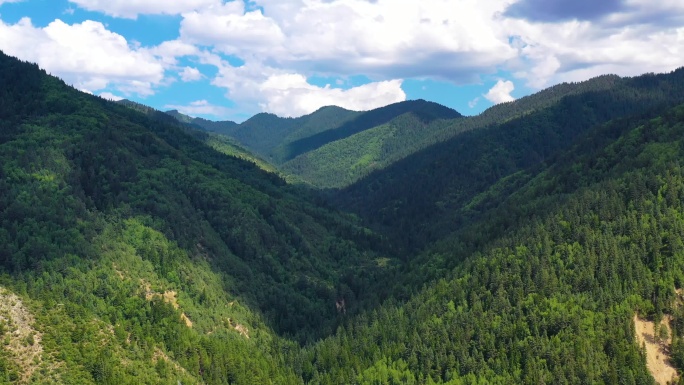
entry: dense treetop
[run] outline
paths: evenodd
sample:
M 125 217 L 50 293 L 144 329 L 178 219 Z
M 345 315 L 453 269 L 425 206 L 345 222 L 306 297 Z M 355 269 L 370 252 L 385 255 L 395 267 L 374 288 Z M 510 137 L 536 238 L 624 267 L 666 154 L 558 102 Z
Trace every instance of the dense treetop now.
M 672 342 L 668 349 L 674 366 L 684 369 L 684 308 L 678 291 L 684 288 L 684 71 L 625 79 L 607 75 L 584 83 L 562 85 L 468 118 L 434 104 L 418 100 L 362 114 L 330 106 L 302 119 L 283 119 L 263 113 L 241 125 L 215 126 L 177 114 L 168 115 L 133 103 L 114 103 L 76 91 L 36 67 L 0 53 L 0 332 L 0 383 L 133 384 L 512 384 L 653 384 L 643 348 L 636 343 L 633 315 L 656 321 L 670 320 Z M 322 192 L 287 182 L 282 176 L 292 172 L 311 184 L 332 186 L 328 174 L 342 172 L 346 188 Z

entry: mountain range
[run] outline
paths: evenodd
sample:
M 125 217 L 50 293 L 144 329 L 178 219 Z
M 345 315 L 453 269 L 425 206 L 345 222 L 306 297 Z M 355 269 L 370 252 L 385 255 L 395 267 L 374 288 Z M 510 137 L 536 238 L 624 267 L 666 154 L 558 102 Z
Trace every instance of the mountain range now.
M 192 118 L 175 111 L 164 113 L 130 101 L 114 103 L 76 90 L 37 67 L 0 53 L 0 341 L 0 383 L 79 384 L 661 384 L 677 380 L 684 365 L 684 101 L 684 70 L 629 78 L 607 75 L 579 83 L 562 84 L 470 117 L 426 100 L 408 101 L 360 113 L 330 106 L 296 119 L 259 114 L 241 124 Z

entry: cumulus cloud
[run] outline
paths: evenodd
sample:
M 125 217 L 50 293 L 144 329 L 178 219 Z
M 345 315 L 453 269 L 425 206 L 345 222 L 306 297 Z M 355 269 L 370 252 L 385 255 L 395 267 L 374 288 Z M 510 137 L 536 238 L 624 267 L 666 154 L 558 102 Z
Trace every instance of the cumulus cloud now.
M 51 73 L 59 76 L 80 90 L 94 91 L 103 89 L 111 84 L 125 93 L 133 93 L 143 96 L 153 94 L 153 87 L 162 83 L 164 76 L 164 67 L 154 56 L 142 49 L 131 48 L 124 37 L 108 30 L 100 22 L 88 21 L 78 24 L 69 25 L 57 19 L 43 28 L 33 26 L 30 19 L 24 18 L 12 26 L 0 21 L 0 48 L 6 53 L 28 61 L 35 62 Z
M 242 107 L 249 108 L 249 105 L 257 105 L 263 111 L 274 113 L 279 115 L 296 117 L 313 112 L 321 107 L 329 105 L 336 105 L 353 110 L 366 110 L 405 100 L 406 96 L 401 87 L 403 81 L 398 79 L 374 82 L 360 86 L 347 89 L 333 87 L 329 85 L 321 87 L 309 83 L 304 75 L 294 72 L 270 67 L 258 62 L 248 62 L 239 67 L 234 67 L 222 61 L 215 55 L 206 54 L 201 59 L 204 64 L 215 64 L 219 69 L 219 74 L 211 83 L 227 89 L 227 97 L 235 101 Z
M 200 71 L 196 68 L 192 67 L 184 67 L 182 72 L 180 72 L 181 80 L 184 82 L 190 82 L 199 80 L 203 78 L 203 76 Z
M 109 92 L 103 92 L 99 94 L 99 96 L 105 99 L 113 101 L 119 101 L 124 99 L 123 97 L 113 94 Z
M 405 100 L 406 96 L 401 88 L 402 80 L 396 80 L 375 82 L 348 89 L 332 88 L 328 85 L 324 87 L 320 87 L 309 84 L 304 76 L 297 74 L 272 75 L 261 85 L 260 91 L 266 100 L 260 104 L 264 110 L 272 112 L 282 116 L 299 116 L 311 113 L 324 106 L 335 105 L 351 110 L 369 110 Z
M 404 1 L 400 7 L 392 0 L 379 0 L 371 2 L 364 0 L 309 1 L 287 0 L 278 1 L 260 0 L 255 2 L 265 11 L 245 11 L 243 2 L 230 2 L 219 8 L 206 9 L 184 14 L 181 29 L 181 40 L 215 47 L 221 52 L 268 63 L 300 73 L 363 74 L 376 78 L 390 79 L 427 76 L 461 82 L 477 80 L 477 73 L 496 73 L 496 66 L 515 56 L 516 52 L 507 42 L 507 37 L 496 22 L 497 14 L 505 9 L 506 0 L 494 0 L 483 3 L 473 0 L 455 2 L 444 0 Z
M 483 95 L 486 99 L 495 104 L 514 101 L 515 99 L 511 94 L 515 87 L 512 81 L 498 80 L 496 84 L 484 95 Z
M 259 11 L 245 12 L 243 1 L 233 1 L 220 6 L 184 14 L 181 26 L 181 35 L 184 41 L 205 45 L 210 45 L 225 53 L 241 55 L 259 53 L 266 54 L 269 50 L 278 45 L 284 40 L 284 36 L 280 28 L 273 19 L 266 17 Z
M 683 30 L 657 24 L 666 18 L 676 25 L 684 25 L 684 4 L 677 0 L 665 0 L 652 5 L 646 0 L 606 0 L 600 4 L 587 0 L 493 0 L 489 1 L 407 0 L 399 7 L 392 0 L 256 0 L 254 4 L 264 11 L 248 11 L 241 1 L 228 2 L 219 7 L 184 13 L 179 41 L 213 48 L 214 52 L 236 56 L 250 63 L 240 69 L 220 70 L 213 83 L 229 89 L 229 97 L 251 100 L 266 109 L 276 108 L 282 111 L 280 92 L 264 82 L 272 76 L 299 75 L 305 77 L 315 75 L 344 77 L 363 74 L 377 83 L 394 79 L 427 78 L 446 80 L 456 84 L 481 82 L 481 76 L 505 70 L 524 80 L 528 87 L 539 89 L 561 81 L 574 81 L 608 72 L 624 75 L 668 71 L 680 65 Z M 291 114 L 301 113 L 305 93 L 317 98 L 334 92 L 307 85 L 298 78 L 298 86 L 289 91 Z M 507 88 L 498 88 L 490 95 L 496 102 L 510 100 L 510 92 L 496 93 Z M 213 60 L 216 67 L 223 68 L 219 60 Z
M 102 12 L 115 17 L 134 18 L 141 14 L 163 14 L 172 15 L 187 12 L 220 4 L 221 0 L 175 0 L 171 1 L 165 0 L 71 0 L 69 1 L 86 10 Z
M 175 105 L 171 104 L 163 106 L 166 109 L 177 110 L 182 113 L 190 116 L 209 115 L 221 119 L 227 116 L 232 111 L 229 108 L 212 104 L 205 100 L 200 100 L 189 103 L 189 105 Z
M 134 46 L 99 23 L 87 22 L 70 26 L 58 20 L 43 28 L 35 28 L 26 20 L 13 25 L 0 24 L 0 48 L 23 59 L 34 61 L 81 89 L 92 90 L 113 89 L 120 93 L 147 95 L 170 80 L 163 75 L 168 71 L 184 81 L 195 81 L 204 76 L 197 68 L 179 64 L 180 58 L 187 57 L 218 68 L 211 84 L 226 89 L 228 96 L 246 109 L 260 109 L 285 115 L 300 115 L 324 103 L 364 109 L 406 98 L 401 89 L 402 79 L 437 79 L 459 84 L 481 83 L 502 71 L 510 73 L 529 87 L 538 89 L 563 81 L 577 81 L 605 73 L 624 75 L 669 71 L 681 65 L 684 54 L 684 3 L 680 0 L 609 0 L 598 2 L 587 0 L 458 0 L 404 0 L 399 7 L 394 0 L 256 0 L 252 1 L 182 0 L 171 2 L 160 0 L 72 0 L 71 4 L 115 16 L 133 18 L 141 14 L 182 14 L 178 39 L 153 47 Z M 306 81 L 313 76 L 347 78 L 362 74 L 372 82 L 364 90 L 370 97 L 338 84 L 322 88 Z M 508 100 L 511 92 L 502 87 L 488 93 L 496 102 Z M 237 60 L 245 65 L 236 68 L 225 62 L 227 56 Z
M 595 76 L 607 73 L 613 73 L 623 76 L 632 76 L 647 72 L 667 72 L 681 66 L 684 53 L 684 27 L 674 28 L 662 28 L 647 24 L 637 24 L 620 27 L 611 27 L 595 22 L 573 20 L 554 24 L 553 27 L 542 23 L 530 23 L 525 20 L 508 20 L 504 23 L 508 29 L 517 31 L 519 40 L 519 61 L 515 63 L 511 62 L 511 69 L 517 77 L 526 79 L 528 87 L 541 88 L 563 81 L 580 81 Z M 612 16 L 603 22 L 610 24 L 619 17 Z
M 242 1 L 228 2 L 220 6 L 183 13 L 179 41 L 211 48 L 214 54 L 200 53 L 202 63 L 215 65 L 219 71 L 212 84 L 228 89 L 228 97 L 242 105 L 257 104 L 262 110 L 286 116 L 297 116 L 315 111 L 319 107 L 331 104 L 358 110 L 370 109 L 406 99 L 401 79 L 415 77 L 429 77 L 460 83 L 479 81 L 479 74 L 495 73 L 500 64 L 515 57 L 517 50 L 508 43 L 506 33 L 495 22 L 510 0 L 495 0 L 484 3 L 473 0 L 460 1 L 436 0 L 406 1 L 399 7 L 392 0 L 336 0 L 332 1 L 314 0 L 259 0 L 254 3 L 263 10 L 248 10 Z M 308 83 L 307 76 L 318 75 L 347 77 L 362 74 L 372 79 L 369 84 L 349 89 L 329 86 L 321 87 Z M 238 68 L 225 64 L 216 53 L 231 55 L 241 58 L 246 64 Z
M 146 49 L 149 53 L 159 58 L 165 64 L 171 66 L 177 65 L 177 59 L 182 57 L 197 55 L 201 52 L 196 46 L 179 40 L 173 40 L 169 41 L 166 41 L 157 46 Z

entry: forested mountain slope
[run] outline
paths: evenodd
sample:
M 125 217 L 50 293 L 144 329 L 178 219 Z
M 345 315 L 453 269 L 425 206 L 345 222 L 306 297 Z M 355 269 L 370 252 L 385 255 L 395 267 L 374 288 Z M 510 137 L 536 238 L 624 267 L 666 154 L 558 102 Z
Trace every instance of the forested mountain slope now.
M 542 92 L 548 99 L 537 95 L 489 110 L 477 118 L 493 122 L 477 130 L 466 125 L 470 118 L 462 120 L 464 132 L 410 156 L 368 176 L 359 182 L 335 194 L 337 202 L 398 236 L 396 240 L 409 250 L 416 250 L 458 229 L 469 219 L 462 215 L 468 211 L 466 204 L 476 196 L 503 179 L 525 168 L 544 163 L 552 154 L 567 147 L 580 135 L 596 125 L 616 118 L 635 115 L 659 107 L 671 106 L 684 101 L 684 69 L 669 74 L 640 76 L 635 78 L 600 77 L 578 85 L 562 85 Z M 544 100 L 545 107 L 528 110 L 535 99 Z M 565 95 L 552 103 L 548 101 L 555 92 Z M 512 116 L 517 117 L 497 123 L 496 116 Z
M 408 112 L 386 123 L 339 140 L 333 141 L 282 164 L 280 168 L 285 174 L 297 176 L 310 184 L 320 188 L 344 188 L 368 175 L 373 171 L 382 169 L 434 143 L 437 137 L 443 135 L 445 130 L 453 125 L 453 119 L 425 119 L 419 114 Z
M 684 167 L 684 104 L 652 118 L 621 119 L 588 131 L 573 146 L 550 159 L 550 164 L 521 171 L 515 184 L 505 182 L 468 203 L 473 210 L 481 210 L 482 215 L 459 234 L 454 234 L 425 254 L 405 274 L 429 274 L 452 263 L 433 284 L 413 292 L 406 304 L 390 304 L 347 323 L 336 335 L 305 349 L 303 355 L 290 358 L 296 372 L 311 384 L 377 383 L 524 384 L 654 384 L 645 364 L 645 353 L 636 342 L 633 314 L 657 320 L 668 318 L 674 339 L 668 351 L 675 366 L 684 369 L 684 308 L 677 292 L 684 286 Z M 478 246 L 467 253 L 462 243 Z M 398 287 L 408 283 L 395 280 Z
M 290 370 L 280 364 L 277 333 L 305 341 L 333 331 L 340 318 L 334 302 L 344 298 L 346 314 L 353 314 L 367 302 L 377 300 L 363 294 L 368 284 L 384 273 L 374 259 L 385 257 L 381 238 L 362 227 L 350 217 L 319 206 L 308 192 L 287 186 L 278 176 L 263 171 L 253 164 L 210 149 L 170 118 L 156 118 L 75 90 L 34 66 L 0 54 L 0 255 L 1 286 L 21 296 L 34 318 L 43 354 L 33 373 L 37 382 L 108 383 L 204 382 L 209 383 L 293 383 Z M 14 382 L 30 363 L 14 361 L 12 352 L 2 349 L 0 380 Z M 0 330 L 4 336 L 17 323 L 5 317 Z
M 397 103 L 365 112 L 360 113 L 358 117 L 339 126 L 283 145 L 285 153 L 280 159 L 287 161 L 300 155 L 317 149 L 325 145 L 390 122 L 402 116 L 409 114 L 419 122 L 425 124 L 441 119 L 455 119 L 461 117 L 459 113 L 449 108 L 436 103 L 423 100 L 411 100 Z
M 213 121 L 201 118 L 194 118 L 183 114 L 176 110 L 172 110 L 170 111 L 166 111 L 167 114 L 175 118 L 181 122 L 194 126 L 207 131 L 225 135 L 229 135 L 238 125 L 237 123 L 230 121 Z
M 357 117 L 361 113 L 343 109 L 338 106 L 324 107 L 313 113 L 299 118 L 282 118 L 273 114 L 261 113 L 256 115 L 227 132 L 225 134 L 235 139 L 245 147 L 275 164 L 282 162 L 287 152 L 284 147 L 291 142 L 307 136 L 314 135 L 323 131 L 335 128 Z
M 491 127 L 462 126 L 464 133 L 369 176 L 336 198 L 388 231 L 387 235 L 369 230 L 354 215 L 332 210 L 316 192 L 286 184 L 278 175 L 208 147 L 202 136 L 164 114 L 136 110 L 76 91 L 34 66 L 0 54 L 0 338 L 0 384 L 195 384 L 653 384 L 632 324 L 633 316 L 671 320 L 673 340 L 667 351 L 676 367 L 684 369 L 684 308 L 677 292 L 684 287 L 684 116 L 682 71 L 629 79 L 603 76 L 597 84 L 571 85 L 554 101 L 512 103 L 490 111 Z
M 497 105 L 479 115 L 465 118 L 455 111 L 437 104 L 420 100 L 399 103 L 363 113 L 338 127 L 321 125 L 315 113 L 310 116 L 289 120 L 262 114 L 247 122 L 241 131 L 242 141 L 249 148 L 265 156 L 280 168 L 285 175 L 293 175 L 314 186 L 321 188 L 345 188 L 376 170 L 380 170 L 434 144 L 448 140 L 461 133 L 491 127 L 554 106 L 565 97 L 607 90 L 621 86 L 622 80 L 618 76 L 605 75 L 586 82 L 571 84 L 561 84 L 514 102 Z M 271 141 L 270 150 L 261 149 L 256 138 L 261 141 Z M 303 126 L 319 127 L 317 134 L 308 129 L 298 129 Z M 282 143 L 276 144 L 279 139 Z
M 237 140 L 240 144 L 274 164 L 279 165 L 300 155 L 314 150 L 327 144 L 387 123 L 402 115 L 410 113 L 425 124 L 438 119 L 453 119 L 461 116 L 458 112 L 435 103 L 422 100 L 416 100 L 397 103 L 369 111 L 358 112 L 346 110 L 335 106 L 324 107 L 311 114 L 296 118 L 282 118 L 272 114 L 264 113 L 258 114 L 239 125 L 233 125 L 229 122 L 212 122 L 193 119 L 173 111 L 168 112 L 183 122 L 196 125 L 209 131 L 221 133 Z
M 127 100 L 122 100 L 115 103 L 120 104 L 132 109 L 143 113 L 152 119 L 171 124 L 181 123 L 185 127 L 185 132 L 216 150 L 224 154 L 242 159 L 253 163 L 263 170 L 283 177 L 287 177 L 278 171 L 271 163 L 265 161 L 261 158 L 238 144 L 236 140 L 225 134 L 226 131 L 238 124 L 230 121 L 216 122 L 200 118 L 195 118 L 182 114 L 175 110 L 162 112 L 151 107 Z

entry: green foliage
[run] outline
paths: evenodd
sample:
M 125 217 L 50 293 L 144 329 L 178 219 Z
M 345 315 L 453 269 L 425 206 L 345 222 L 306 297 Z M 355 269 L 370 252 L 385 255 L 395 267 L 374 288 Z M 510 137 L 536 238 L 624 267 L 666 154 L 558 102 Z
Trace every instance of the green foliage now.
M 495 107 L 479 116 L 456 121 L 444 132 L 451 133 L 451 138 L 394 163 L 382 170 L 373 173 L 359 182 L 335 194 L 335 201 L 380 227 L 386 228 L 397 236 L 392 241 L 401 245 L 410 253 L 417 251 L 472 222 L 477 213 L 467 210 L 469 202 L 501 181 L 523 170 L 553 162 L 555 154 L 568 148 L 576 140 L 596 126 L 611 120 L 650 112 L 653 117 L 665 106 L 673 106 L 684 101 L 684 69 L 660 76 L 646 75 L 636 78 L 601 77 L 579 84 L 558 86 L 517 102 Z M 586 144 L 594 147 L 606 141 L 595 144 Z
M 657 319 L 665 313 L 674 314 L 675 334 L 681 333 L 682 310 L 676 308 L 675 290 L 684 283 L 684 170 L 679 163 L 684 151 L 684 105 L 651 120 L 612 123 L 595 129 L 545 169 L 539 170 L 513 192 L 490 193 L 501 205 L 489 208 L 482 222 L 474 224 L 407 267 L 407 277 L 397 282 L 398 288 L 426 281 L 436 269 L 454 265 L 447 256 L 461 261 L 440 280 L 413 294 L 406 304 L 390 304 L 347 323 L 337 334 L 306 350 L 299 361 L 316 363 L 295 368 L 309 383 L 340 384 L 355 381 L 373 383 L 389 383 L 401 373 L 411 373 L 409 381 L 447 383 L 459 380 L 468 383 L 618 383 L 652 384 L 643 353 L 635 341 L 632 319 L 634 312 Z M 484 245 L 468 258 L 459 257 L 449 246 L 461 239 L 468 239 Z M 675 338 L 672 361 L 681 367 L 681 341 Z M 604 141 L 618 130 L 618 138 L 597 148 L 586 144 Z M 515 223 L 509 229 L 497 227 L 502 220 Z M 577 175 L 577 163 L 592 168 Z M 660 157 L 646 156 L 659 148 Z M 394 369 L 389 363 L 407 363 Z
M 210 134 L 204 139 L 205 143 L 214 149 L 224 154 L 242 159 L 253 163 L 263 170 L 275 174 L 280 174 L 278 170 L 272 165 L 251 153 L 237 144 L 234 140 L 227 136 L 218 134 Z M 280 175 L 284 178 L 288 178 L 284 175 Z
M 338 127 L 328 129 L 301 139 L 281 144 L 285 149 L 285 154 L 279 158 L 283 162 L 295 158 L 300 155 L 317 149 L 327 144 L 335 142 L 395 120 L 407 114 L 411 115 L 418 122 L 414 122 L 414 129 L 440 119 L 454 119 L 462 117 L 458 112 L 435 103 L 422 100 L 412 100 L 393 104 L 359 114 L 355 119 L 348 121 Z
M 0 237 L 7 238 L 8 247 L 0 255 L 0 265 L 12 272 L 38 268 L 42 262 L 64 255 L 91 256 L 90 241 L 99 229 L 92 221 L 100 215 L 115 216 L 148 215 L 152 226 L 194 254 L 205 254 L 215 268 L 228 273 L 233 279 L 229 289 L 241 294 L 253 305 L 258 306 L 279 332 L 293 334 L 302 339 L 313 338 L 322 325 L 332 330 L 337 322 L 334 300 L 341 292 L 349 290 L 352 297 L 366 286 L 380 270 L 375 268 L 373 251 L 368 248 L 378 237 L 367 232 L 352 220 L 303 199 L 308 193 L 287 187 L 276 175 L 261 171 L 256 165 L 211 150 L 176 124 L 167 124 L 167 114 L 153 120 L 130 109 L 77 93 L 61 84 L 49 84 L 50 91 L 40 90 L 48 100 L 73 100 L 81 107 L 65 116 L 57 109 L 37 110 L 20 125 L 21 129 L 0 147 L 4 175 L 1 201 L 3 231 Z M 351 270 L 357 273 L 352 282 Z
M 203 130 L 222 135 L 230 135 L 238 125 L 237 123 L 230 121 L 224 121 L 216 122 L 200 118 L 193 118 L 183 114 L 174 109 L 165 113 L 177 119 L 178 121 Z
M 462 116 L 455 111 L 440 105 L 422 100 L 417 100 L 398 103 L 366 112 L 355 112 L 332 106 L 324 107 L 313 113 L 299 118 L 282 118 L 266 113 L 258 114 L 239 125 L 220 130 L 214 129 L 206 123 L 199 124 L 203 129 L 220 133 L 236 139 L 240 144 L 267 160 L 279 165 L 298 156 L 317 149 L 328 144 L 385 124 L 404 114 L 410 113 L 424 125 L 439 119 L 454 119 Z M 175 117 L 179 115 L 172 112 Z
M 115 104 L 77 92 L 31 65 L 0 55 L 0 245 L 0 285 L 19 296 L 35 318 L 35 334 L 29 334 L 23 345 L 43 348 L 42 360 L 34 361 L 33 383 L 102 384 L 537 384 L 653 384 L 631 323 L 635 312 L 655 320 L 672 315 L 672 362 L 684 369 L 684 311 L 677 290 L 684 288 L 684 107 L 662 108 L 681 100 L 681 73 L 626 79 L 606 76 L 585 84 L 559 86 L 531 98 L 494 108 L 476 119 L 432 120 L 406 113 L 332 142 L 321 140 L 309 155 L 320 156 L 319 169 L 332 171 L 330 153 L 346 157 L 338 166 L 355 179 L 394 154 L 409 156 L 340 193 L 339 200 L 379 226 L 389 237 L 371 231 L 352 215 L 331 209 L 317 193 L 286 184 L 279 176 L 239 157 L 249 157 L 228 140 L 184 127 L 169 115 Z M 266 149 L 314 136 L 364 115 L 329 107 L 303 120 L 258 116 L 249 124 L 267 129 L 274 122 L 288 127 L 260 144 Z M 0 384 L 17 382 L 25 368 L 7 348 L 8 326 L 0 322 Z M 432 131 L 421 147 L 455 133 L 459 135 L 415 155 L 408 143 L 420 140 L 416 124 Z
M 190 135 L 208 145 L 215 150 L 223 154 L 241 159 L 250 162 L 254 164 L 263 170 L 274 174 L 278 174 L 277 169 L 273 166 L 259 157 L 253 154 L 238 144 L 236 140 L 228 136 L 233 128 L 237 127 L 237 123 L 228 121 L 220 122 L 215 122 L 200 118 L 193 118 L 174 110 L 163 113 L 150 107 L 134 102 L 127 100 L 121 100 L 116 103 L 142 113 L 155 120 L 170 124 L 177 123 L 181 123 L 181 127 Z M 284 174 L 280 177 L 286 177 Z
M 382 169 L 422 148 L 427 146 L 438 132 L 450 126 L 451 120 L 439 120 L 423 121 L 417 113 L 406 113 L 385 124 L 371 128 L 354 135 L 324 145 L 314 150 L 301 155 L 285 163 L 281 167 L 284 172 L 296 176 L 313 185 L 323 188 L 339 188 L 348 186 L 368 175 L 373 171 Z
M 360 294 L 385 271 L 374 262 L 382 253 L 382 239 L 360 225 L 356 219 L 321 206 L 310 192 L 287 186 L 278 176 L 261 170 L 255 165 L 211 149 L 169 115 L 134 109 L 77 92 L 33 66 L 0 54 L 0 73 L 3 78 L 0 155 L 0 265 L 3 285 L 21 295 L 34 311 L 38 328 L 44 335 L 42 343 L 57 373 L 36 374 L 38 382 L 55 375 L 64 383 L 186 383 L 299 383 L 279 357 L 279 347 L 291 348 L 293 343 L 277 335 L 286 335 L 297 341 L 308 341 L 331 332 L 341 320 L 334 301 L 344 296 L 349 316 L 378 297 L 362 298 Z M 15 375 L 10 363 L 2 367 L 7 378 Z

